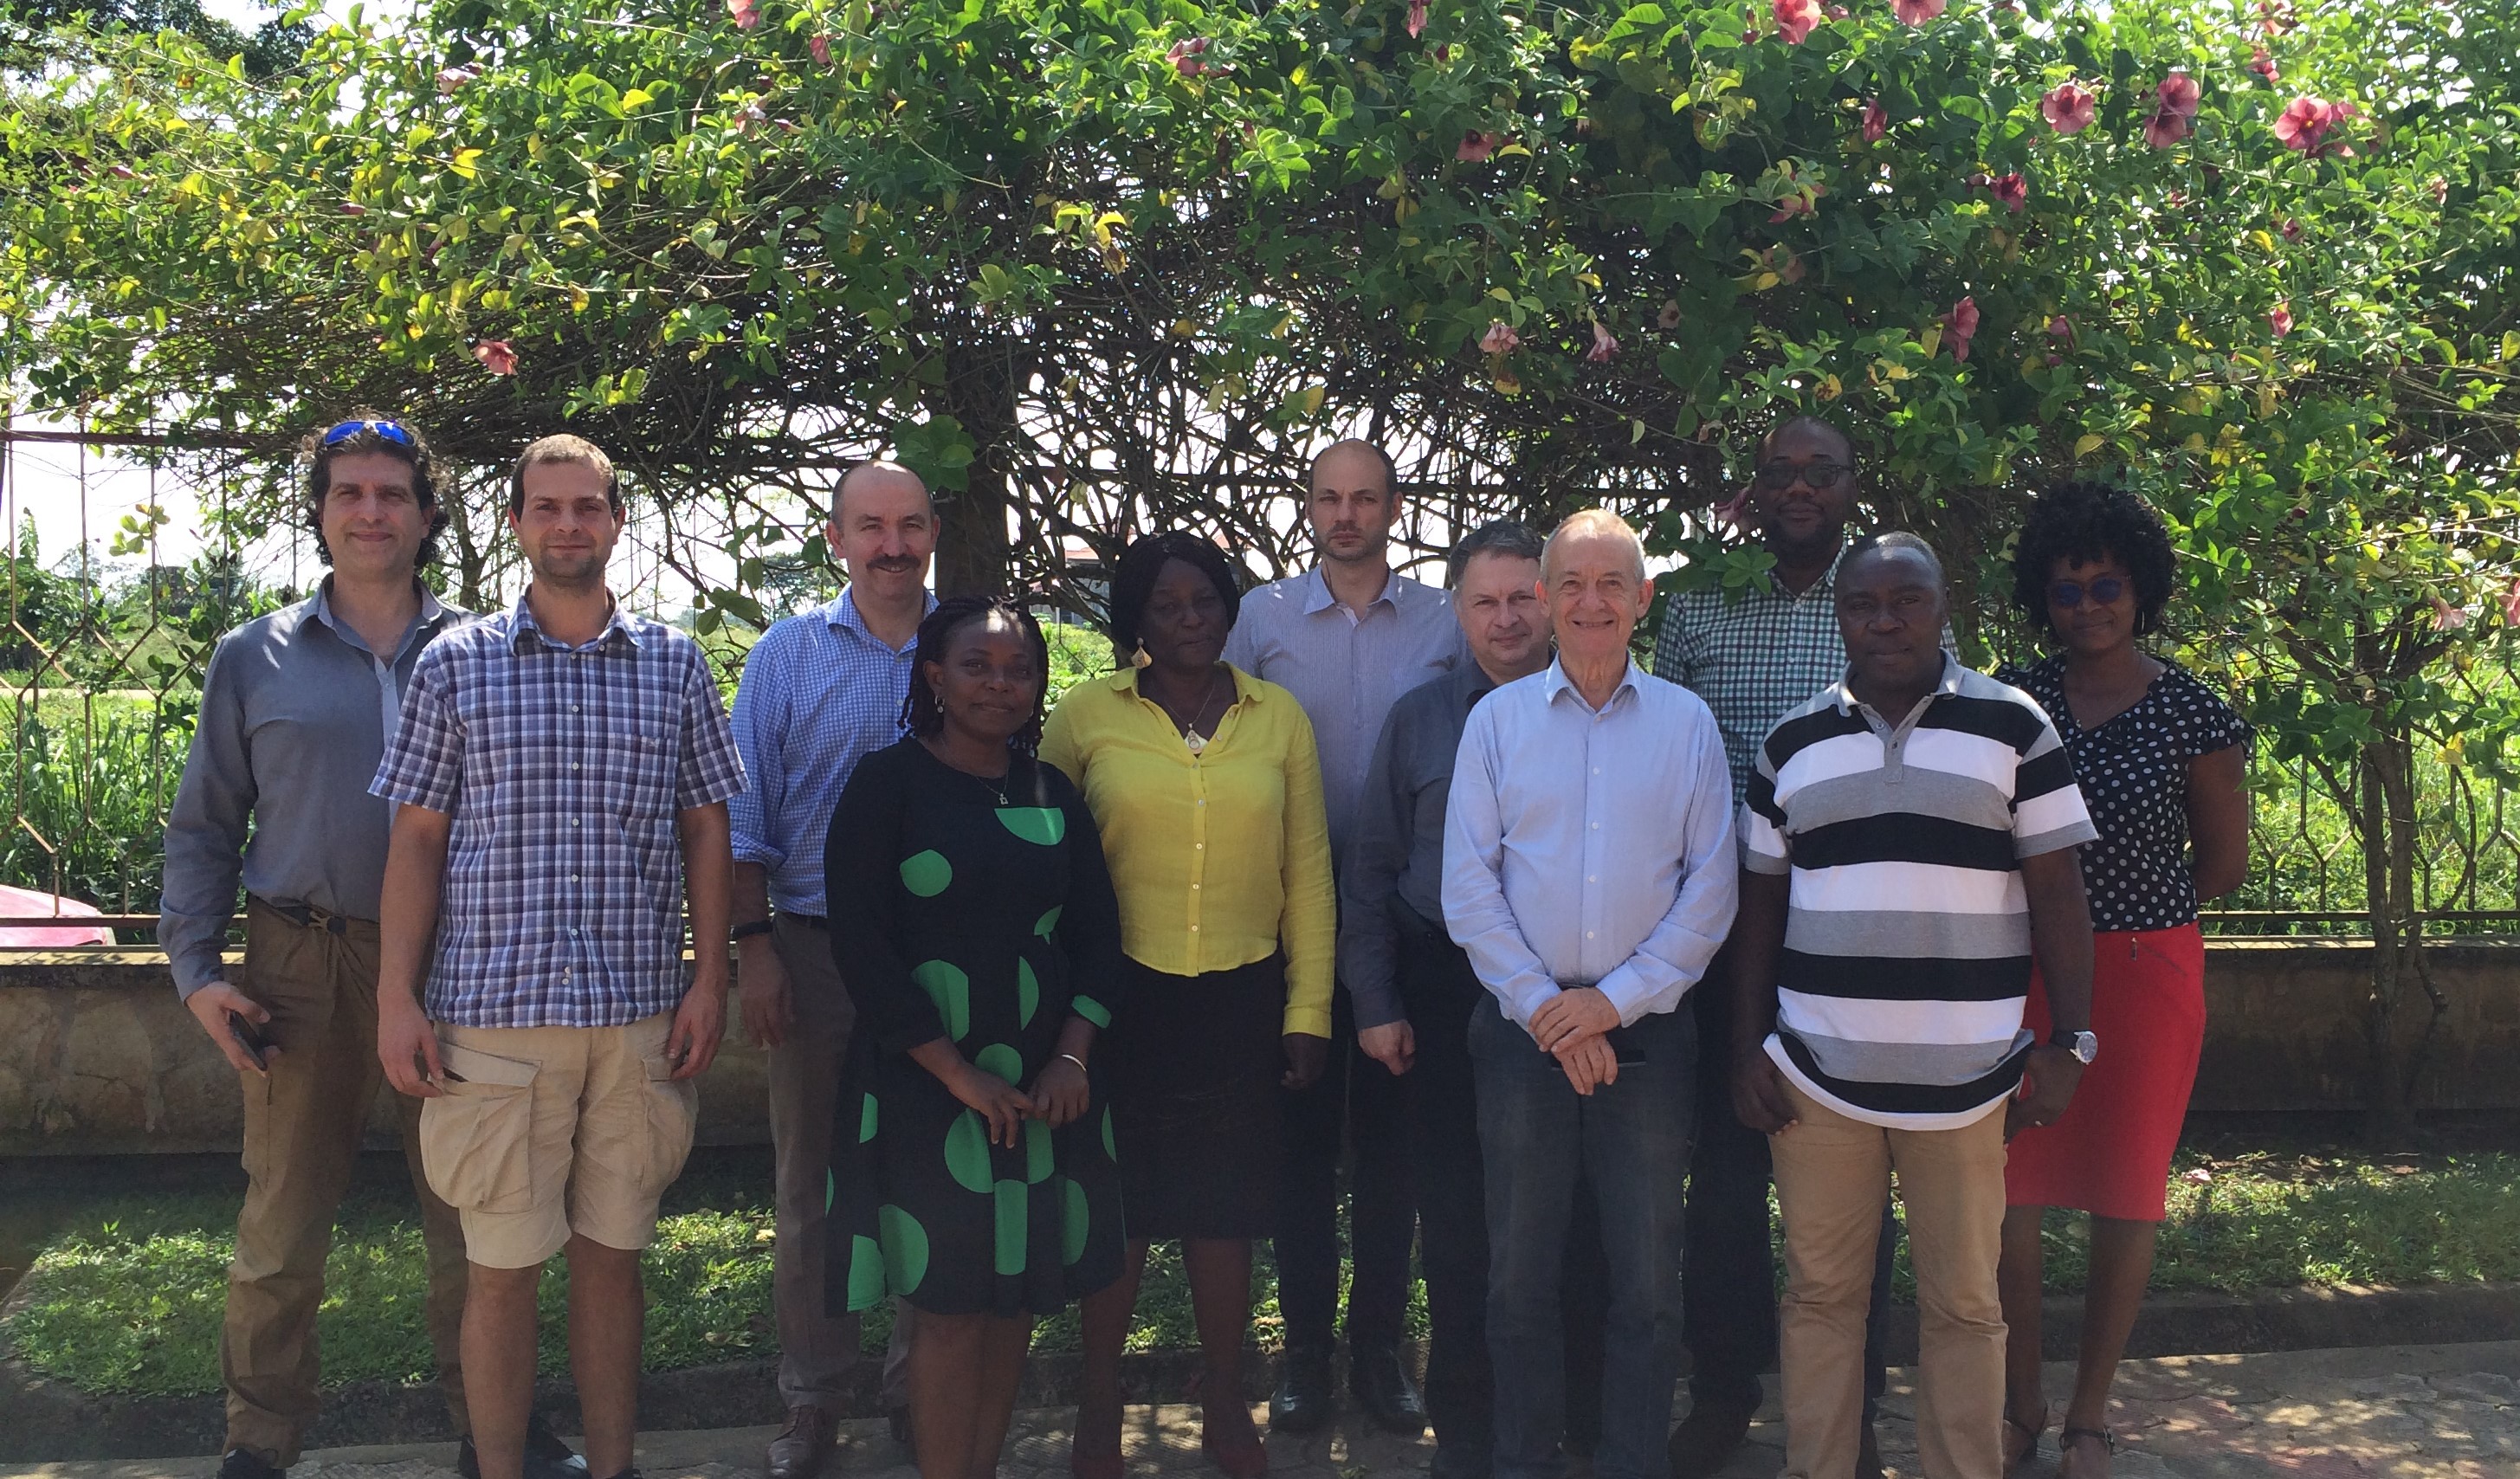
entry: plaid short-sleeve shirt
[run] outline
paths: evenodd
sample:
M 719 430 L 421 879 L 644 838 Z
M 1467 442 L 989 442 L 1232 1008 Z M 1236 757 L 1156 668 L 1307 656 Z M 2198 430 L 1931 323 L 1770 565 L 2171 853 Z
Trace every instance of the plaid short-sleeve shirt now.
M 572 648 L 541 633 L 521 598 L 514 609 L 444 636 L 423 652 L 403 699 L 401 719 L 370 789 L 380 796 L 452 814 L 451 835 L 426 1009 L 437 1021 L 476 1027 L 617 1026 L 676 1007 L 684 993 L 678 812 L 726 800 L 743 787 L 743 772 L 704 652 L 683 632 L 617 609 L 596 639 Z
M 1746 590 L 1702 589 L 1675 594 L 1662 617 L 1651 667 L 1655 675 L 1692 691 L 1710 707 L 1722 737 L 1736 801 L 1745 794 L 1758 749 L 1777 720 L 1842 677 L 1848 660 L 1834 610 L 1834 565 L 1800 596 L 1786 592 L 1767 575 Z

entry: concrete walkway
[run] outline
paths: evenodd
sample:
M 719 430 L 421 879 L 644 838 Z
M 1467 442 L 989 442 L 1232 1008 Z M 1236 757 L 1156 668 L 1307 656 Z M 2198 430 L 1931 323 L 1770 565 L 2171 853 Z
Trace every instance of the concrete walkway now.
M 2395 1476 L 2448 1479 L 2520 1479 L 2520 1339 L 2483 1344 L 2371 1348 L 2134 1361 L 2122 1367 L 2113 1421 L 2121 1440 L 2115 1479 L 2239 1479 L 2245 1475 L 2331 1479 Z M 1306 1440 L 1283 1438 L 1269 1443 L 1274 1469 L 1284 1479 L 1422 1479 L 1432 1445 L 1365 1430 L 1351 1409 L 1332 1430 Z M 638 1457 L 646 1479 L 756 1479 L 770 1427 L 661 1432 L 644 1436 Z M 1195 1409 L 1169 1406 L 1131 1408 L 1126 1441 L 1133 1477 L 1211 1475 L 1199 1458 Z M 306 1456 L 292 1479 L 452 1479 L 452 1449 L 439 1445 L 327 1450 Z M 1001 1479 L 1065 1479 L 1068 1411 L 1018 1412 Z M 72 1462 L 0 1468 L 0 1479 L 209 1479 L 216 1457 L 174 1460 Z M 879 1420 L 845 1423 L 837 1472 L 859 1479 L 918 1479 Z M 1899 1479 L 1921 1479 L 1915 1458 L 1913 1370 L 1897 1370 L 1884 1405 L 1883 1453 Z M 1769 1479 L 1780 1466 L 1782 1432 L 1772 1402 L 1725 1479 Z M 2064 1391 L 2071 1368 L 2053 1365 L 2048 1373 L 2051 1394 Z M 2055 1473 L 2052 1430 L 2035 1474 Z

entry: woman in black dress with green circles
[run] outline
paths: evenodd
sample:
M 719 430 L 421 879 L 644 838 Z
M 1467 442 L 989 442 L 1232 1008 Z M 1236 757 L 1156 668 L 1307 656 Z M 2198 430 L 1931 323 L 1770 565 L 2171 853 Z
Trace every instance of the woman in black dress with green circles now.
M 1035 760 L 1048 666 L 1042 634 L 1028 613 L 1013 605 L 964 599 L 942 603 L 920 627 L 908 717 L 911 737 L 861 761 L 837 803 L 826 851 L 832 951 L 858 1013 L 842 1077 L 834 1138 L 829 1288 L 853 1311 L 900 1294 L 921 1312 L 909 1373 L 918 1464 L 924 1479 L 985 1479 L 994 1475 L 1034 1321 L 1114 1281 L 1123 1263 L 1120 1188 L 1107 1112 L 1091 1092 L 1087 1069 L 1098 1030 L 1109 1022 L 1121 953 L 1118 910 L 1093 816 L 1064 775 Z

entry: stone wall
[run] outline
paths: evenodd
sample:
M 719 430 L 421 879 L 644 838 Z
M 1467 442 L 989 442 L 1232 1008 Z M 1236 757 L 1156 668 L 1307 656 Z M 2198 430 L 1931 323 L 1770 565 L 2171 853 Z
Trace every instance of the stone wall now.
M 226 1151 L 238 1144 L 240 1110 L 235 1076 L 173 996 L 161 955 L 137 951 L 0 954 L 0 1154 Z M 2362 1103 L 2369 946 L 2354 941 L 2228 940 L 2208 944 L 2209 1034 L 2193 1105 L 2206 1110 L 2352 1109 Z M 2520 1109 L 2520 941 L 2470 940 L 2429 949 L 2435 984 L 2451 1004 L 2416 1098 L 2419 1108 Z M 703 1143 L 757 1143 L 766 1140 L 764 1057 L 737 1030 L 700 1085 Z M 382 1097 L 370 1128 L 381 1143 L 391 1136 Z

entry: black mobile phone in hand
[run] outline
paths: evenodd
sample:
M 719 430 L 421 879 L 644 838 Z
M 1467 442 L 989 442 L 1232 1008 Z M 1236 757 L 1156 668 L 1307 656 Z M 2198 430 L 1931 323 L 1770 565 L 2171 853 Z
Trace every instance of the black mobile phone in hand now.
M 232 1009 L 227 1014 L 228 1033 L 244 1050 L 257 1070 L 267 1072 L 267 1055 L 271 1045 L 258 1026 Z

